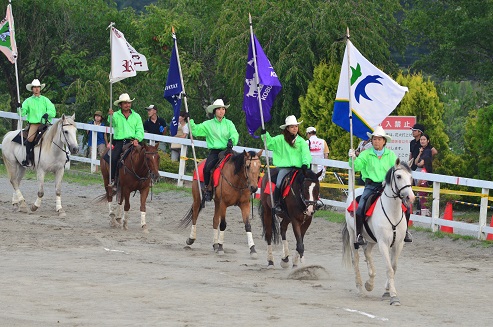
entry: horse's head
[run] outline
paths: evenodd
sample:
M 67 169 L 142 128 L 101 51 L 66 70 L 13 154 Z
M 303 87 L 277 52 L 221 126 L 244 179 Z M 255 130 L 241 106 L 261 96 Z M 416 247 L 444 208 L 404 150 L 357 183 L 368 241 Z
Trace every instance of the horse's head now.
M 244 157 L 244 161 L 245 177 L 246 175 L 248 185 L 252 194 L 257 192 L 258 187 L 258 183 L 261 166 L 260 157 L 263 149 L 256 153 L 253 151 L 246 152 L 245 149 L 243 153 Z
M 159 169 L 160 157 L 158 151 L 158 144 L 154 145 L 156 146 L 147 145 L 147 143 L 144 147 L 145 153 L 145 159 L 147 166 L 148 167 L 150 176 L 153 182 L 158 182 L 160 177 L 159 173 Z
M 59 121 L 60 121 L 60 126 L 61 140 L 69 150 L 71 154 L 76 154 L 79 150 L 77 139 L 77 129 L 75 121 L 75 114 L 71 116 L 66 116 L 63 113 L 62 116 Z
M 411 206 L 415 199 L 415 195 L 412 189 L 412 172 L 408 165 L 404 162 L 400 162 L 399 157 L 396 161 L 394 166 L 388 171 L 386 175 L 385 182 L 386 186 L 390 187 L 394 196 L 400 198 L 405 206 Z
M 302 174 L 298 174 L 297 179 L 301 185 L 301 191 L 300 196 L 303 203 L 305 207 L 304 214 L 310 216 L 312 216 L 316 210 L 316 205 L 319 198 L 320 184 L 318 179 L 322 172 L 316 174 L 309 168 L 306 172 Z

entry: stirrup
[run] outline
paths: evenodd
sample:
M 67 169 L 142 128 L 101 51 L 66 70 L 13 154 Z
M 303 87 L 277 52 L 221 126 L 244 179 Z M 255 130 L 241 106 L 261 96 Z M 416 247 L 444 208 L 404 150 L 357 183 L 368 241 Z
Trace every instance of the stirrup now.
M 356 242 L 359 245 L 366 245 L 367 243 L 366 241 L 361 234 L 358 234 Z
M 26 160 L 23 160 L 21 164 L 22 166 L 27 167 L 31 167 L 31 165 L 30 161 Z
M 212 199 L 212 191 L 211 191 L 207 189 L 206 189 L 204 193 L 204 199 L 205 201 L 210 202 Z
M 276 215 L 280 215 L 284 212 L 283 211 L 279 203 L 277 203 L 276 205 L 275 203 L 274 211 Z
M 410 243 L 413 242 L 412 235 L 410 234 L 408 230 L 407 230 L 405 235 L 404 242 Z

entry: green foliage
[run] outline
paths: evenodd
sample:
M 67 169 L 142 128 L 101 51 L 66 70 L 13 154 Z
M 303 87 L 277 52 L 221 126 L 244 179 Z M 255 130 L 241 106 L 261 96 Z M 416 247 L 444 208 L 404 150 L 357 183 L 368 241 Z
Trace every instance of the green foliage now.
M 163 151 L 159 150 L 158 150 L 160 157 L 159 170 L 168 172 L 173 173 L 178 173 L 179 167 L 179 161 L 172 161 L 169 153 L 164 153 Z
M 493 146 L 493 105 L 491 105 L 477 110 L 473 110 L 467 120 L 466 126 L 465 141 L 466 150 L 464 155 L 468 168 L 465 172 L 463 173 L 475 178 L 489 180 L 493 180 L 493 157 L 491 154 L 491 150 Z

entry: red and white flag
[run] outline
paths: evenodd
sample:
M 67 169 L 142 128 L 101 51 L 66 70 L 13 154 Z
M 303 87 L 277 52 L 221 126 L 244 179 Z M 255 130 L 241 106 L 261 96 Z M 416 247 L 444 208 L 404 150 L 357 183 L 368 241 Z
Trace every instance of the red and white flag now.
M 8 4 L 6 12 L 6 17 L 0 21 L 0 51 L 3 52 L 11 63 L 14 64 L 16 60 L 17 56 L 17 51 L 15 39 L 14 26 L 14 21 L 12 13 L 12 9 L 11 4 Z
M 123 33 L 111 26 L 111 71 L 109 77 L 111 83 L 115 83 L 128 77 L 136 76 L 136 71 L 148 71 L 148 67 L 146 57 L 135 50 L 126 40 Z

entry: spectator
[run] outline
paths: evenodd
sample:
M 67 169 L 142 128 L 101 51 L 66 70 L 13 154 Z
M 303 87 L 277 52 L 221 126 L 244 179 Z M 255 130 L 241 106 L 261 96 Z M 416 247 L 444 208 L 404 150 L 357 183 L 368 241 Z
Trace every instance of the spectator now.
M 415 160 L 417 167 L 416 171 L 426 172 L 431 173 L 433 172 L 432 165 L 432 150 L 433 148 L 430 142 L 430 138 L 427 134 L 423 134 L 420 138 L 420 147 L 419 152 Z M 423 214 L 423 209 L 426 209 L 427 193 L 425 192 L 418 192 L 419 198 L 419 206 L 418 210 Z M 419 180 L 415 182 L 415 184 L 422 187 L 429 187 L 428 181 L 424 180 Z
M 175 136 L 176 137 L 183 138 L 187 138 L 189 133 L 188 124 L 187 126 L 186 118 L 189 114 L 184 111 L 181 111 L 179 116 L 177 132 Z M 181 149 L 181 144 L 177 143 L 172 143 L 170 147 L 171 149 L 171 160 L 174 161 L 178 161 L 180 157 Z M 185 149 L 186 151 L 186 147 L 185 145 Z
M 165 120 L 157 115 L 158 108 L 152 104 L 145 108 L 147 110 L 148 118 L 143 124 L 145 132 L 153 134 L 162 135 L 166 135 L 167 131 L 167 124 Z M 164 153 L 166 149 L 164 141 L 159 147 Z M 160 142 L 155 142 L 158 144 Z
M 422 135 L 423 135 L 425 131 L 425 127 L 421 124 L 416 124 L 410 129 L 412 129 L 412 133 L 413 139 L 410 143 L 410 153 L 409 158 L 410 166 L 411 170 L 415 171 L 417 167 L 415 160 L 416 159 L 419 152 L 420 147 L 421 147 L 420 143 L 420 139 Z M 432 156 L 434 157 L 438 152 L 435 148 L 432 148 Z
M 97 155 L 99 159 L 103 156 L 107 146 L 108 142 L 106 133 L 102 132 L 97 132 L 97 140 L 96 144 L 97 150 Z M 88 123 L 97 126 L 105 126 L 105 125 L 102 120 L 102 112 L 100 111 L 96 111 L 93 116 L 93 120 Z M 88 136 L 88 145 L 89 149 L 88 156 L 90 157 L 92 152 L 92 148 L 93 144 L 92 139 L 93 132 L 88 130 L 87 132 Z M 96 165 L 96 173 L 97 171 L 98 167 Z
M 311 126 L 306 129 L 306 133 L 308 140 L 306 140 L 309 147 L 312 158 L 321 158 L 328 159 L 329 151 L 328 145 L 324 139 L 321 139 L 316 136 L 316 128 Z M 325 178 L 326 174 L 326 166 L 319 164 L 311 164 L 311 169 L 316 173 L 323 171 L 323 172 L 319 178 L 320 182 Z

